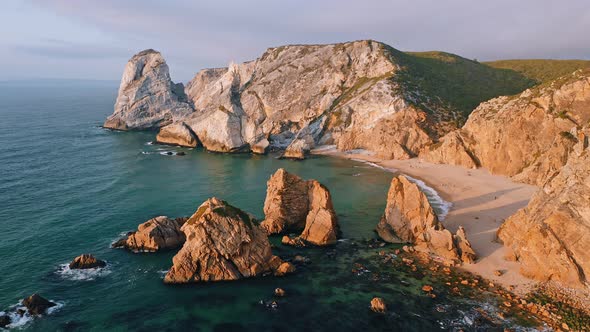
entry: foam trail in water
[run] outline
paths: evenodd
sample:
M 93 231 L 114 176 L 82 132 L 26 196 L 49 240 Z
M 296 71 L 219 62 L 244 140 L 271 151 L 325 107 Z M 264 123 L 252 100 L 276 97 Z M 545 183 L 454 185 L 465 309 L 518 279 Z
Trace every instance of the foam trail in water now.
M 7 312 L 0 312 L 0 315 L 8 315 L 10 319 L 10 324 L 5 327 L 11 329 L 15 328 L 20 330 L 35 318 L 29 314 L 26 307 L 22 305 L 22 301 L 17 304 L 12 306 L 11 306 Z M 66 304 L 63 302 L 49 300 L 57 305 L 47 309 L 47 315 L 50 315 L 61 309 Z M 24 314 L 19 314 L 19 311 L 24 312 Z
M 64 279 L 76 281 L 90 281 L 94 280 L 99 277 L 105 276 L 111 273 L 110 267 L 107 263 L 107 266 L 102 268 L 82 269 L 70 269 L 69 264 L 61 264 L 59 268 L 56 272 L 59 275 Z
M 408 179 L 418 185 L 426 195 L 433 208 L 437 214 L 439 220 L 443 222 L 452 207 L 452 203 L 444 200 L 438 193 L 435 189 L 427 185 L 422 181 L 405 174 L 404 174 Z M 383 170 L 389 172 L 398 172 L 397 169 L 383 167 L 383 166 L 361 159 L 352 159 L 352 160 L 364 163 L 369 165 Z

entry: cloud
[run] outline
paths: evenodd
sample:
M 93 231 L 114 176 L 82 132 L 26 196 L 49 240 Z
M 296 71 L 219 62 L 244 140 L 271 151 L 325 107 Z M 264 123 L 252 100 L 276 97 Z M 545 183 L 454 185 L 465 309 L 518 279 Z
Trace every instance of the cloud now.
M 70 25 L 64 27 L 53 20 L 51 26 L 43 26 L 43 17 L 36 23 L 40 35 L 53 31 L 52 36 L 64 43 L 50 43 L 42 40 L 28 39 L 15 44 L 16 51 L 50 57 L 76 58 L 91 61 L 100 54 L 122 62 L 141 49 L 152 48 L 160 50 L 165 56 L 174 76 L 187 81 L 199 68 L 225 65 L 231 61 L 243 61 L 256 58 L 268 47 L 294 43 L 325 43 L 364 39 L 376 39 L 402 50 L 442 50 L 481 60 L 505 58 L 589 58 L 590 45 L 587 41 L 587 33 L 590 29 L 590 7 L 585 0 L 569 0 L 567 5 L 550 0 L 504 0 L 484 1 L 462 0 L 367 0 L 363 1 L 343 0 L 312 0 L 202 1 L 176 0 L 168 1 L 138 0 L 25 0 L 29 6 Z M 69 39 L 76 39 L 76 44 L 68 45 Z M 89 34 L 91 40 L 84 40 L 84 34 Z

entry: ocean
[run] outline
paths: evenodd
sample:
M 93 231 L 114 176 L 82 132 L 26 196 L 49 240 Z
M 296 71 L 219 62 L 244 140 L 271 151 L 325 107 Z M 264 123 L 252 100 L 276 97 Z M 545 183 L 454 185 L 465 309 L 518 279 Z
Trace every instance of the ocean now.
M 471 299 L 442 294 L 433 300 L 419 289 L 426 283 L 437 285 L 437 281 L 380 264 L 379 251 L 398 247 L 372 248 L 367 244 L 376 237 L 374 229 L 382 214 L 392 173 L 361 162 L 319 156 L 303 161 L 279 160 L 276 155 L 224 154 L 151 144 L 154 132 L 119 132 L 102 129 L 100 125 L 112 111 L 118 87 L 117 81 L 42 81 L 0 82 L 0 311 L 7 311 L 26 296 L 37 293 L 59 304 L 51 313 L 34 319 L 16 317 L 11 328 L 35 331 L 275 331 L 359 331 L 426 331 L 459 329 L 476 330 L 478 310 L 494 312 L 496 304 L 492 299 Z M 149 218 L 160 215 L 173 217 L 190 216 L 205 199 L 216 196 L 262 219 L 267 180 L 280 166 L 304 178 L 316 178 L 330 189 L 344 237 L 335 247 L 326 249 L 297 249 L 281 246 L 279 237 L 271 238 L 274 253 L 287 258 L 300 253 L 312 261 L 293 275 L 282 278 L 264 277 L 231 282 L 184 285 L 165 285 L 162 281 L 164 274 L 171 266 L 174 252 L 136 254 L 110 247 L 111 243 Z M 74 272 L 64 266 L 82 253 L 91 253 L 109 263 L 101 272 Z M 384 297 L 390 310 L 384 316 L 369 311 L 369 301 L 376 296 Z M 288 295 L 278 300 L 276 309 L 268 306 L 276 286 L 285 289 Z M 184 151 L 184 157 L 166 153 Z M 363 266 L 359 273 L 356 263 Z

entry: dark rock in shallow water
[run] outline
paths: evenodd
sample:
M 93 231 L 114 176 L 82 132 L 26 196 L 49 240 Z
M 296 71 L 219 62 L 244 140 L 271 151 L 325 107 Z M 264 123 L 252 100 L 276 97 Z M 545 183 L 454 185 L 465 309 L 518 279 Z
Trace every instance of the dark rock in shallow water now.
M 187 154 L 185 152 L 181 151 L 182 152 L 177 152 L 176 155 L 179 156 L 184 156 Z
M 47 309 L 48 309 L 56 305 L 56 304 L 44 298 L 37 294 L 33 294 L 22 301 L 22 303 L 28 310 L 29 314 L 34 315 L 40 315 L 46 313 Z
M 89 254 L 84 254 L 75 258 L 69 265 L 70 269 L 84 269 L 101 268 L 106 266 L 106 262 L 95 258 L 93 255 Z
M 0 328 L 4 328 L 11 323 L 11 320 L 9 316 L 4 314 L 2 315 L 0 315 Z

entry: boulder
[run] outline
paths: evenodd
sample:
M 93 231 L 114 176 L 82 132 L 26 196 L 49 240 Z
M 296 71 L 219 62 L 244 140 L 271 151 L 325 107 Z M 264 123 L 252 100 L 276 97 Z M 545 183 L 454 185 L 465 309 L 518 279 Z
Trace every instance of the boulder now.
M 508 249 L 510 259 L 517 260 L 521 263 L 521 275 L 538 280 L 558 282 L 567 287 L 583 287 L 588 285 L 588 275 L 590 275 L 590 218 L 590 152 L 586 135 L 578 135 L 578 142 L 565 165 L 557 176 L 548 181 L 533 197 L 527 206 L 506 220 L 498 230 L 498 238 Z M 583 131 L 590 132 L 588 127 Z
M 11 324 L 11 319 L 9 315 L 4 314 L 0 314 L 0 328 L 4 328 L 8 325 Z
M 301 235 L 295 240 L 285 236 L 283 244 L 301 245 L 307 243 L 319 246 L 330 245 L 336 243 L 339 233 L 339 227 L 336 214 L 333 207 L 329 190 L 316 180 L 304 180 L 295 175 L 289 173 L 281 168 L 272 175 L 267 184 L 267 194 L 264 208 L 265 220 L 260 224 L 268 234 L 274 234 L 295 231 L 302 231 Z
M 376 297 L 371 300 L 370 307 L 373 312 L 379 313 L 383 313 L 387 312 L 387 307 L 385 302 L 382 298 L 378 297 Z
M 204 202 L 182 227 L 186 240 L 183 246 L 173 259 L 173 265 L 164 278 L 165 283 L 187 283 L 228 280 L 235 280 L 272 273 L 280 276 L 294 271 L 294 267 L 272 254 L 270 243 L 265 233 L 251 215 L 217 198 L 213 197 Z
M 93 255 L 89 254 L 84 254 L 77 257 L 69 264 L 69 268 L 72 269 L 84 269 L 101 268 L 106 266 L 106 262 L 95 258 Z
M 170 78 L 168 66 L 159 52 L 149 49 L 138 53 L 128 61 L 123 74 L 113 114 L 106 119 L 103 127 L 120 130 L 136 130 L 155 129 L 166 125 L 189 116 L 193 111 L 187 100 L 182 84 L 174 84 Z
M 34 294 L 22 300 L 22 305 L 26 307 L 30 315 L 41 315 L 46 313 L 48 309 L 55 306 L 56 304 L 44 298 L 37 294 Z
M 378 234 L 384 241 L 394 243 L 410 243 L 414 245 L 413 250 L 432 254 L 452 262 L 473 263 L 476 258 L 475 253 L 466 237 L 464 228 L 460 227 L 455 236 L 445 228 L 436 215 L 426 196 L 419 186 L 401 174 L 393 178 L 388 193 L 385 212 L 377 226 L 376 230 Z
M 198 140 L 196 136 L 189 127 L 185 124 L 181 122 L 176 122 L 178 123 L 173 123 L 164 127 L 162 127 L 156 137 L 156 141 L 159 143 L 173 145 L 188 147 L 196 147 L 198 144 Z
M 185 236 L 181 229 L 182 226 L 189 218 L 177 218 L 173 219 L 165 216 L 160 216 L 151 219 L 139 225 L 137 231 L 131 232 L 124 237 L 113 244 L 114 248 L 124 248 L 136 252 L 153 252 L 163 250 L 175 249 L 181 247 L 185 240 Z

